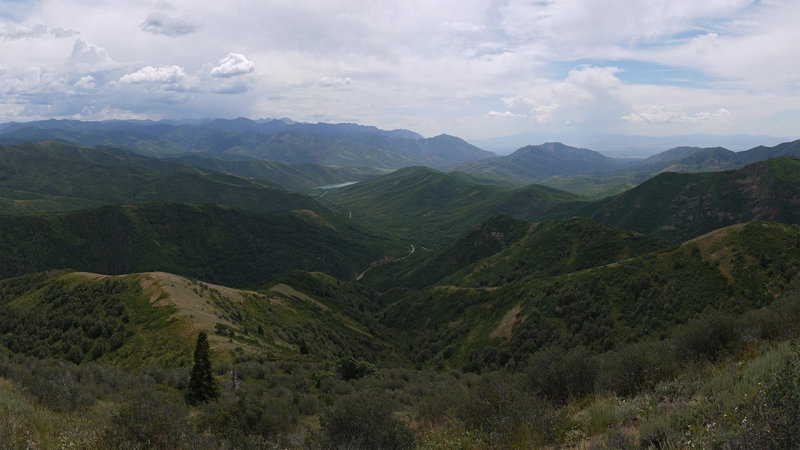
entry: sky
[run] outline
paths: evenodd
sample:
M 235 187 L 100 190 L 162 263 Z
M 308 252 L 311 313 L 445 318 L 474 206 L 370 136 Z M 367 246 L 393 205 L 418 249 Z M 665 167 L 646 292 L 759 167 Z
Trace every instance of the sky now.
M 611 134 L 657 136 L 701 134 L 743 134 L 799 137 L 800 119 L 800 1 L 792 0 L 424 0 L 268 0 L 264 1 L 146 0 L 0 0 L 0 122 L 48 119 L 82 119 L 286 118 L 306 122 L 353 122 L 387 129 L 406 128 L 428 136 L 445 133 L 472 140 L 527 133 L 567 136 L 578 134 Z

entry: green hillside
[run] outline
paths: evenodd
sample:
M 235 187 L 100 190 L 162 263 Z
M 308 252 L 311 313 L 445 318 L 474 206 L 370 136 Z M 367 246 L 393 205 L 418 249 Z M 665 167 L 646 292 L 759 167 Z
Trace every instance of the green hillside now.
M 729 225 L 756 220 L 766 220 L 787 223 L 800 223 L 800 211 L 797 207 L 800 202 L 800 160 L 788 158 L 777 158 L 730 171 L 694 174 L 682 173 L 663 173 L 627 192 L 597 204 L 598 209 L 590 215 L 594 220 L 619 227 L 644 232 L 663 239 L 680 242 Z
M 263 180 L 255 181 L 192 166 L 143 157 L 122 150 L 104 151 L 99 149 L 75 147 L 50 142 L 1 147 L 0 155 L 0 213 L 41 212 L 84 208 L 108 204 L 162 202 L 195 202 L 223 204 L 237 208 L 261 212 L 298 208 L 324 210 L 322 206 L 307 197 L 289 193 L 276 184 Z
M 365 274 L 364 282 L 381 289 L 399 286 L 421 288 L 436 284 L 469 287 L 499 286 L 518 281 L 529 281 L 596 267 L 667 248 L 668 244 L 643 234 L 610 227 L 582 218 L 572 218 L 532 223 L 499 214 L 475 226 L 460 238 L 440 251 L 423 251 L 396 262 L 374 268 Z
M 377 229 L 388 230 L 400 236 L 413 239 L 425 245 L 444 245 L 476 224 L 496 214 L 506 214 L 528 220 L 544 218 L 562 214 L 579 201 L 578 197 L 555 189 L 533 185 L 513 190 L 495 185 L 480 184 L 461 176 L 443 173 L 429 168 L 411 167 L 347 187 L 329 190 L 321 200 L 344 213 L 352 216 L 353 220 Z
M 310 164 L 297 164 L 293 165 L 264 160 L 228 160 L 216 158 L 211 155 L 202 156 L 196 155 L 189 155 L 169 159 L 187 163 L 197 167 L 201 167 L 246 178 L 256 178 L 270 181 L 294 192 L 308 192 L 318 187 L 362 180 L 384 173 L 376 169 L 366 168 L 332 167 Z
M 585 270 L 538 279 L 536 272 L 526 272 L 522 279 L 497 288 L 436 286 L 417 291 L 388 291 L 383 300 L 391 305 L 385 313 L 385 323 L 399 331 L 411 344 L 411 351 L 422 364 L 434 363 L 474 369 L 521 364 L 537 351 L 552 346 L 569 349 L 580 346 L 596 351 L 606 351 L 627 343 L 668 336 L 677 324 L 685 323 L 709 308 L 732 313 L 741 313 L 764 306 L 783 293 L 798 288 L 800 268 L 800 227 L 763 223 L 752 223 L 723 229 L 684 244 L 675 249 L 652 253 Z M 477 263 L 475 267 L 503 260 L 501 253 Z M 505 273 L 497 269 L 496 276 L 505 277 Z M 552 225 L 564 227 L 567 223 L 556 222 Z M 570 262 L 568 257 L 555 261 Z M 540 261 L 548 261 L 546 252 Z M 545 269 L 557 271 L 545 263 Z M 586 254 L 592 254 L 589 244 Z
M 98 209 L 58 214 L 17 216 L 0 216 L 0 276 L 5 277 L 46 270 L 66 268 L 108 274 L 160 270 L 229 285 L 242 286 L 258 282 L 284 271 L 298 269 L 326 272 L 343 279 L 351 279 L 371 262 L 389 255 L 406 252 L 407 244 L 367 233 L 356 227 L 347 219 L 331 214 L 318 214 L 309 210 L 296 210 L 264 214 L 249 213 L 213 205 L 148 204 L 136 206 L 109 206 Z

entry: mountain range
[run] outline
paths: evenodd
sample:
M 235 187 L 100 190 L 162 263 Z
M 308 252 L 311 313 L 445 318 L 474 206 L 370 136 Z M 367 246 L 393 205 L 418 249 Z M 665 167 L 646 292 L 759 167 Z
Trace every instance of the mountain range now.
M 354 124 L 302 124 L 278 120 L 256 121 L 241 118 L 232 120 L 217 120 L 187 124 L 144 121 L 114 121 L 100 122 L 60 121 L 54 120 L 5 125 L 0 136 L 0 142 L 13 143 L 52 140 L 75 145 L 103 145 L 120 146 L 151 155 L 203 154 L 226 159 L 263 159 L 291 164 L 314 164 L 363 167 L 394 168 L 421 164 L 442 168 L 460 162 L 480 159 L 494 154 L 480 149 L 456 137 L 442 135 L 427 139 L 406 130 L 386 131 Z

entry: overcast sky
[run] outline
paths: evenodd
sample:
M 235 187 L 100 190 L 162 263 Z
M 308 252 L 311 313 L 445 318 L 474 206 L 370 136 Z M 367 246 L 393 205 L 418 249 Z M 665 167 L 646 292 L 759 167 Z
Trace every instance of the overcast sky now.
M 407 128 L 428 136 L 445 133 L 472 139 L 531 132 L 568 135 L 572 133 L 615 133 L 660 136 L 682 134 L 763 134 L 798 137 L 800 117 L 800 0 L 545 0 L 541 1 L 323 0 L 212 1 L 86 0 L 0 0 L 0 122 L 60 118 L 95 120 L 118 118 L 287 117 L 297 121 L 354 122 L 388 129 Z

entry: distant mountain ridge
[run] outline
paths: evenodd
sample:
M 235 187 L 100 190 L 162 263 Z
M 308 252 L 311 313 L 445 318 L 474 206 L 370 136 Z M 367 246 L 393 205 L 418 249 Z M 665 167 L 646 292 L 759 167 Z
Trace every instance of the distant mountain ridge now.
M 48 140 L 80 145 L 105 145 L 124 146 L 136 151 L 160 156 L 202 152 L 240 159 L 263 159 L 292 164 L 311 163 L 325 165 L 360 167 L 364 166 L 394 169 L 412 165 L 425 165 L 442 168 L 495 155 L 455 137 L 442 135 L 428 139 L 408 130 L 382 130 L 375 127 L 355 124 L 298 123 L 284 120 L 253 121 L 249 119 L 240 118 L 231 120 L 218 119 L 201 122 L 184 123 L 143 121 L 120 121 L 86 122 L 70 120 L 51 120 L 35 122 L 5 124 L 0 135 L 0 142 L 9 144 Z
M 477 162 L 458 165 L 453 169 L 473 174 L 486 173 L 516 179 L 523 182 L 532 182 L 556 175 L 570 176 L 594 172 L 608 172 L 621 166 L 617 161 L 592 150 L 571 147 L 558 142 L 551 142 L 540 145 L 531 145 L 523 147 L 509 155 L 485 159 Z
M 720 147 L 703 148 L 693 147 L 677 147 L 658 154 L 637 162 L 631 163 L 626 169 L 688 172 L 715 171 L 740 168 L 751 163 L 785 156 L 792 157 L 800 157 L 800 140 L 784 143 L 771 147 L 759 146 L 744 151 L 736 152 Z

